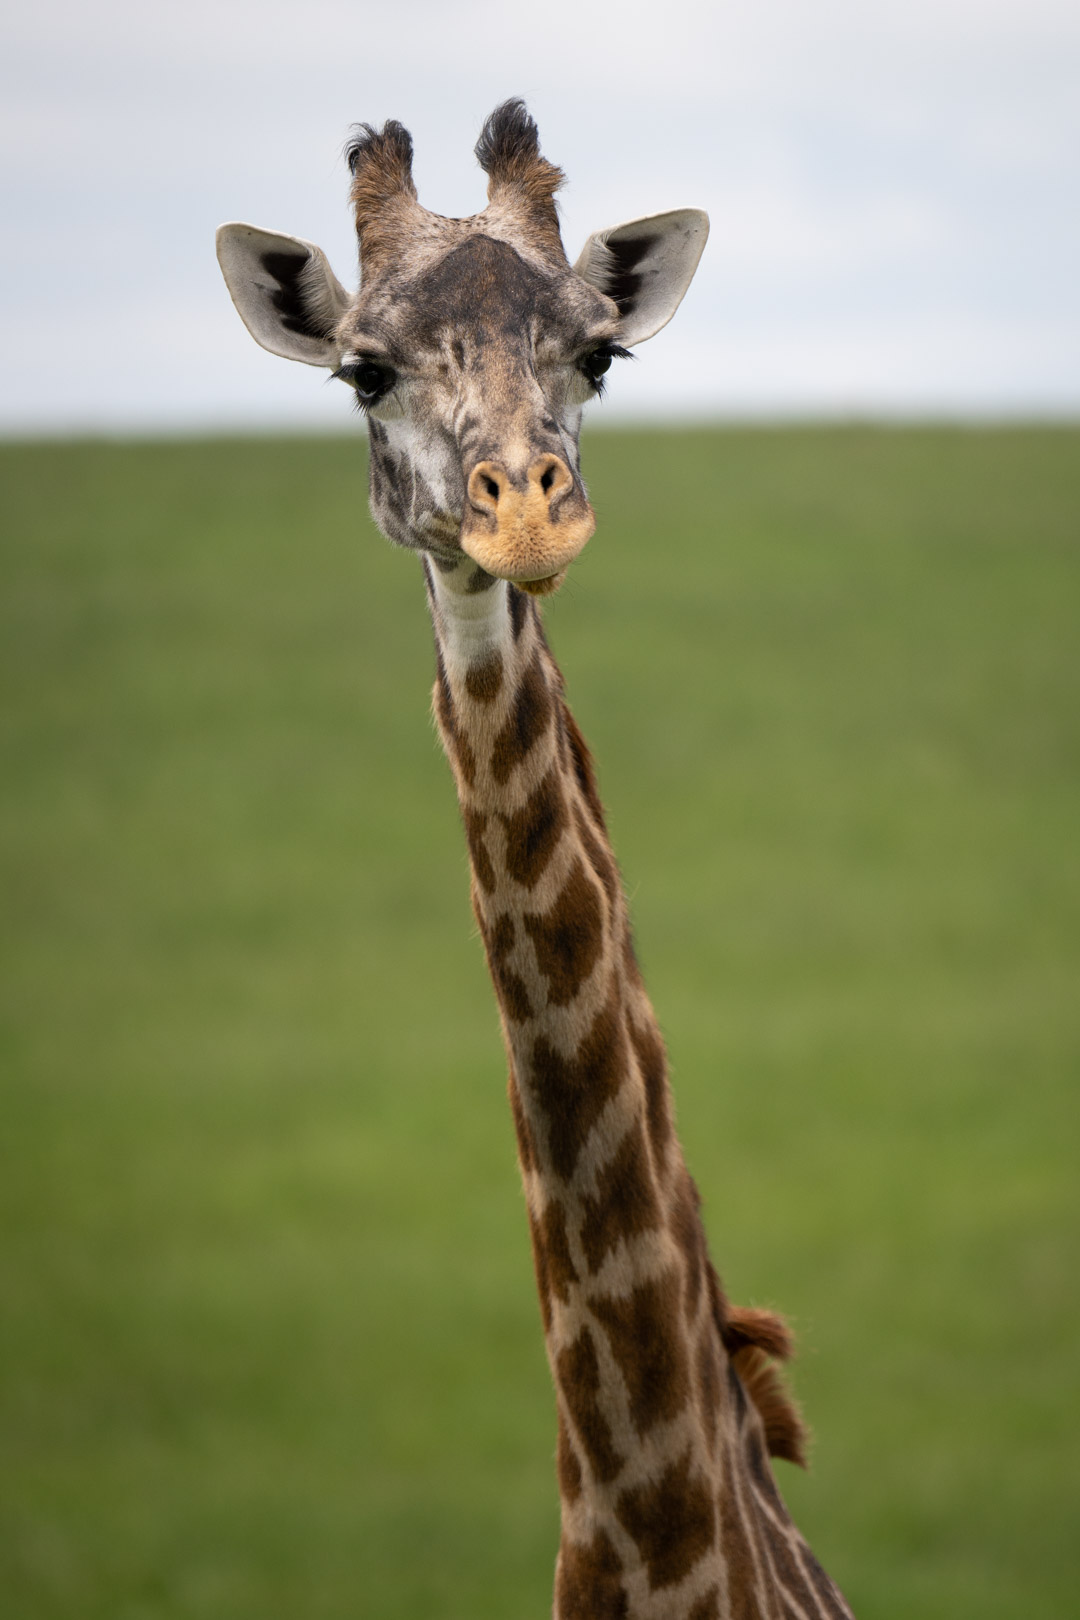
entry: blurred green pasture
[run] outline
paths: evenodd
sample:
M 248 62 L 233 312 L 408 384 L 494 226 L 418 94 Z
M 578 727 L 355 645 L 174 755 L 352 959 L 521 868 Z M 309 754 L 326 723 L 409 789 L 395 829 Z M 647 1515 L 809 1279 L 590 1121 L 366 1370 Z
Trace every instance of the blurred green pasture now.
M 377 538 L 366 513 L 363 451 L 356 439 L 8 447 L 0 452 L 6 520 L 0 579 L 0 1610 L 12 1620 L 526 1619 L 548 1613 L 557 1527 L 553 1407 L 533 1291 L 494 1007 L 472 921 L 454 794 L 427 715 L 432 660 L 418 565 Z M 651 988 L 670 1044 L 684 1145 L 704 1195 L 714 1254 L 733 1298 L 784 1308 L 801 1335 L 796 1384 L 817 1437 L 812 1473 L 778 1470 L 800 1523 L 865 1620 L 999 1620 L 1075 1613 L 1077 1587 L 1078 1089 L 1080 1061 L 1080 431 L 876 428 L 593 433 L 585 452 L 601 528 L 546 617 L 576 710 L 596 753 Z

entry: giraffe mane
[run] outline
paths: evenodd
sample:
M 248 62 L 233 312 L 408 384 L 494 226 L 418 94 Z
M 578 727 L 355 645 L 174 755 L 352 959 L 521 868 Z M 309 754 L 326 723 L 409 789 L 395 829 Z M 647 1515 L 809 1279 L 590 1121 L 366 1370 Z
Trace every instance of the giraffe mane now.
M 714 1308 L 721 1337 L 731 1359 L 731 1365 L 763 1423 L 768 1453 L 803 1467 L 807 1465 L 807 1431 L 799 1409 L 786 1384 L 777 1364 L 789 1361 L 794 1351 L 793 1334 L 783 1318 L 772 1311 L 751 1307 L 734 1307 L 727 1302 L 714 1272 Z

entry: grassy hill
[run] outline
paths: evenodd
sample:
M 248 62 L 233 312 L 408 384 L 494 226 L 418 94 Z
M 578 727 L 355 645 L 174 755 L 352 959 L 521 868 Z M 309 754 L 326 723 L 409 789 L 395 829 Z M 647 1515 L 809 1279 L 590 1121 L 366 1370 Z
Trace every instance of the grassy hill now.
M 11 1620 L 504 1619 L 548 1614 L 557 1528 L 553 1406 L 533 1290 L 494 1007 L 468 906 L 466 864 L 452 787 L 427 714 L 433 660 L 417 564 L 379 540 L 367 516 L 362 447 L 348 439 L 2 448 L 6 517 L 0 560 L 0 1585 Z M 1080 1569 L 1075 1513 L 1080 1023 L 1080 431 L 855 428 L 593 433 L 585 457 L 601 527 L 546 618 L 576 712 L 594 748 L 651 990 L 670 1044 L 683 1142 L 703 1191 L 714 1256 L 733 1298 L 785 1309 L 801 1336 L 795 1382 L 818 1440 L 808 1477 L 780 1464 L 781 1484 L 804 1531 L 865 1620 L 1001 1620 L 1072 1612 Z

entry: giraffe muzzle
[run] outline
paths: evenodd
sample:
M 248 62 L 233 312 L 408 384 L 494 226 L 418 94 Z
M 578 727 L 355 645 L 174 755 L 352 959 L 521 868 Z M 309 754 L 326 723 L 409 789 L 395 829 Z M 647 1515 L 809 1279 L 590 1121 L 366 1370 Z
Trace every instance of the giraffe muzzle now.
M 461 548 L 486 571 L 540 595 L 556 588 L 570 563 L 575 559 L 595 530 L 595 515 L 563 459 L 550 453 L 533 460 L 523 477 L 514 478 L 503 464 L 489 459 L 476 464 L 467 481 L 467 506 L 460 535 Z

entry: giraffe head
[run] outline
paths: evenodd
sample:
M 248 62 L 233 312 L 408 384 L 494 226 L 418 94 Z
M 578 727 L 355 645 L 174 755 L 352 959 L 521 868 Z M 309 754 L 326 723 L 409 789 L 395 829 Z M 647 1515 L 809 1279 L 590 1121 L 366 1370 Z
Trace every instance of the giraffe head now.
M 412 140 L 400 123 L 359 127 L 347 151 L 359 247 L 360 285 L 354 296 L 344 290 L 319 247 L 297 238 L 234 222 L 218 229 L 217 255 L 235 306 L 255 340 L 275 354 L 327 368 L 351 388 L 369 423 L 372 515 L 390 540 L 456 563 L 466 554 L 488 572 L 538 592 L 552 589 L 593 532 L 595 522 L 579 469 L 581 407 L 600 392 L 609 364 L 668 323 L 690 283 L 708 234 L 707 216 L 689 209 L 644 218 L 591 235 L 573 268 L 564 254 L 554 200 L 563 173 L 541 156 L 536 127 L 521 101 L 509 101 L 490 115 L 475 151 L 488 177 L 488 205 L 470 219 L 443 218 L 420 206 L 411 174 Z

